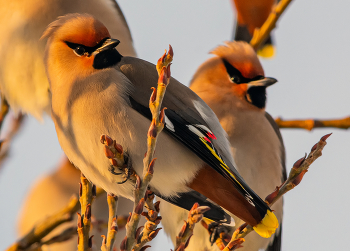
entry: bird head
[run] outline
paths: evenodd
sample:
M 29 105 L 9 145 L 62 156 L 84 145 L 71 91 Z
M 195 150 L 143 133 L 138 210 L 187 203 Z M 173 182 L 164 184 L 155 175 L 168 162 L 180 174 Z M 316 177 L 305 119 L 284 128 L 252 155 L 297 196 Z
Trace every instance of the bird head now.
M 277 80 L 273 78 L 265 77 L 264 71 L 256 54 L 252 47 L 247 42 L 226 42 L 225 45 L 221 45 L 210 52 L 217 56 L 211 59 L 210 59 L 202 65 L 194 76 L 190 87 L 195 91 L 201 88 L 205 89 L 205 86 L 192 88 L 192 84 L 201 84 L 212 85 L 213 88 L 208 88 L 208 90 L 215 88 L 215 91 L 219 94 L 231 97 L 238 97 L 241 101 L 246 102 L 260 109 L 264 109 L 266 104 L 266 88 L 271 85 L 277 82 Z
M 120 61 L 121 56 L 115 48 L 119 44 L 119 40 L 111 38 L 107 28 L 99 21 L 89 14 L 79 14 L 75 13 L 60 17 L 55 21 L 50 24 L 41 37 L 48 39 L 46 48 L 45 57 L 46 67 L 53 71 L 54 75 L 62 75 L 62 72 L 70 72 L 75 71 L 75 75 L 80 76 L 92 73 L 97 70 L 113 66 Z

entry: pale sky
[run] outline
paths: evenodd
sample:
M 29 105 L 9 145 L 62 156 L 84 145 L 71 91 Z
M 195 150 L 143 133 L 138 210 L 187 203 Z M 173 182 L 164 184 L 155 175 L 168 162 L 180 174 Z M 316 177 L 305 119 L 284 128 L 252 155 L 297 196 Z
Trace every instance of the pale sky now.
M 349 116 L 350 103 L 349 99 L 350 87 L 348 77 L 350 62 L 350 48 L 348 44 L 350 40 L 350 1 L 323 1 L 309 0 L 293 2 L 282 17 L 274 34 L 277 47 L 277 56 L 271 60 L 262 60 L 266 75 L 278 79 L 278 83 L 268 89 L 268 102 L 267 109 L 274 117 L 293 118 L 338 118 Z M 290 169 L 295 161 L 304 155 L 325 134 L 333 132 L 320 158 L 313 164 L 300 185 L 285 196 L 283 231 L 283 250 L 307 251 L 312 250 L 347 250 L 348 245 L 350 219 L 349 212 L 350 200 L 348 178 L 350 174 L 349 158 L 350 148 L 350 132 L 338 129 L 317 129 L 313 131 L 283 129 L 282 133 L 287 151 L 287 168 Z M 229 0 L 214 0 L 140 1 L 120 0 L 119 3 L 125 15 L 132 33 L 138 56 L 155 64 L 170 42 L 175 53 L 171 74 L 181 82 L 187 85 L 198 66 L 209 57 L 208 52 L 222 42 L 231 38 L 234 17 Z M 58 144 L 52 122 L 47 118 L 42 125 L 32 118 L 27 121 L 24 129 L 13 143 L 11 157 L 0 172 L 0 250 L 4 249 L 16 240 L 15 226 L 21 203 L 31 185 L 39 177 L 53 170 L 62 153 Z M 158 235 L 158 244 L 151 250 L 169 250 L 172 246 L 164 235 Z

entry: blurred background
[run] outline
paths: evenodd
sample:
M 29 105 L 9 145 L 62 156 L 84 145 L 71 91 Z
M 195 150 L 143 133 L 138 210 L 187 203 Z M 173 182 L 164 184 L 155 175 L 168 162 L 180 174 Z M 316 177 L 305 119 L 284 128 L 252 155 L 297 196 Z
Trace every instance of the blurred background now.
M 286 119 L 299 118 L 341 118 L 350 115 L 350 88 L 348 77 L 350 62 L 349 32 L 350 18 L 348 14 L 350 2 L 337 0 L 333 1 L 310 1 L 293 1 L 281 18 L 274 32 L 275 41 L 277 48 L 276 56 L 268 60 L 261 59 L 266 75 L 277 78 L 279 82 L 267 90 L 268 98 L 267 111 L 274 117 L 280 116 Z M 283 250 L 344 250 L 348 245 L 347 239 L 350 233 L 348 229 L 350 222 L 349 210 L 350 202 L 348 177 L 350 177 L 349 155 L 350 147 L 350 131 L 326 128 L 310 132 L 300 129 L 282 129 L 287 155 L 287 169 L 289 170 L 293 163 L 311 149 L 321 136 L 333 131 L 323 152 L 323 156 L 313 164 L 300 185 L 284 197 Z M 211 56 L 207 53 L 222 42 L 231 39 L 234 25 L 234 14 L 229 0 L 219 1 L 215 0 L 169 1 L 156 0 L 152 1 L 135 1 L 119 0 L 118 2 L 128 22 L 138 56 L 155 64 L 169 44 L 173 46 L 175 55 L 172 67 L 172 75 L 187 86 L 198 66 Z M 12 143 L 10 155 L 0 172 L 0 250 L 3 250 L 16 240 L 17 217 L 20 212 L 23 199 L 35 180 L 53 170 L 62 155 L 56 136 L 53 124 L 48 117 L 41 123 L 29 116 L 22 130 Z M 172 245 L 165 235 L 159 234 L 151 250 L 170 250 Z

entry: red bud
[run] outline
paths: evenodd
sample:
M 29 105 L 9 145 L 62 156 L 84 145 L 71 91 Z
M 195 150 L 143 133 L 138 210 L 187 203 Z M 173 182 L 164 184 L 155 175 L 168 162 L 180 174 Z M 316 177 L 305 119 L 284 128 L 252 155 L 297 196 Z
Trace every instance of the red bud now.
M 147 136 L 152 138 L 156 138 L 157 134 L 157 131 L 155 119 L 153 119 L 151 123 L 150 127 L 148 131 L 148 135 Z
M 329 137 L 333 134 L 331 132 L 330 134 L 324 135 L 321 139 L 321 141 L 326 141 L 328 138 Z
M 77 213 L 78 216 L 77 223 L 78 228 L 82 228 L 83 227 L 83 223 L 82 218 L 80 213 Z
M 114 166 L 117 167 L 118 167 L 118 165 L 117 161 L 113 158 L 109 158 L 110 163 Z
M 154 206 L 157 212 L 161 211 L 160 210 L 159 205 L 160 205 L 160 201 L 158 201 L 154 203 Z
M 208 230 L 208 224 L 203 220 L 202 219 L 201 224 L 202 226 Z
M 174 54 L 172 46 L 169 44 L 169 49 L 168 53 L 171 57 L 172 59 L 174 55 Z
M 92 248 L 92 238 L 95 236 L 93 235 L 89 238 L 88 243 L 89 248 Z
M 270 194 L 265 198 L 265 201 L 269 202 L 268 203 L 268 204 L 272 204 L 271 203 L 278 194 L 279 190 L 280 187 L 276 186 L 276 189 Z
M 105 145 L 104 148 L 104 152 L 106 157 L 109 158 L 113 158 L 114 157 L 114 153 L 111 151 L 109 147 Z
M 106 244 L 106 236 L 105 235 L 101 235 L 101 236 L 103 240 L 102 239 L 102 244 Z
M 150 103 L 151 103 L 155 102 L 156 98 L 156 94 L 157 92 L 156 88 L 152 87 L 151 86 L 152 92 L 150 99 Z
M 315 151 L 317 147 L 318 143 L 317 143 L 311 148 L 311 152 Z
M 147 172 L 148 170 L 148 173 L 153 174 L 154 172 L 154 166 L 156 158 L 153 158 L 150 164 L 149 165 Z
M 91 204 L 90 203 L 86 206 L 85 217 L 85 218 L 89 220 L 91 217 Z
M 101 143 L 104 144 L 106 135 L 101 135 L 100 140 Z
M 165 116 L 165 110 L 168 108 L 164 107 L 161 111 L 160 113 L 159 120 L 162 124 L 164 124 Z
M 83 196 L 82 195 L 82 184 L 80 181 L 79 186 L 79 197 Z
M 297 169 L 298 168 L 301 166 L 306 158 L 306 154 L 305 156 L 301 158 L 294 163 L 293 168 Z
M 119 154 L 123 154 L 123 147 L 119 144 L 115 142 L 117 141 L 114 141 L 114 147 Z
M 135 213 L 140 215 L 142 213 L 145 202 L 144 198 L 141 198 L 141 199 L 135 208 L 134 213 L 135 211 Z
M 305 170 L 301 172 L 292 182 L 295 186 L 296 186 L 300 183 L 303 178 L 303 177 L 308 170 Z
M 140 251 L 144 251 L 148 248 L 152 246 L 149 245 L 147 245 L 145 246 L 140 249 Z
M 157 229 L 149 234 L 149 238 L 150 240 L 154 239 L 157 235 L 158 233 L 162 228 L 157 228 Z
M 139 237 L 141 232 L 144 227 L 145 226 L 140 226 L 136 231 L 135 238 L 137 241 Z
M 120 247 L 120 251 L 122 251 L 126 250 L 127 244 L 127 236 L 125 236 L 121 243 Z

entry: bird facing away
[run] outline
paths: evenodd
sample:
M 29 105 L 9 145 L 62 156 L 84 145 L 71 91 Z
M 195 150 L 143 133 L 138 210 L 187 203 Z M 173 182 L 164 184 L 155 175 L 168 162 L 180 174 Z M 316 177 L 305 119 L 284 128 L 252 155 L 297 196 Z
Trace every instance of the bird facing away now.
M 113 0 L 13 0 L 9 1 L 2 1 L 2 8 L 0 8 L 0 32 L 2 36 L 0 43 L 0 83 L 1 92 L 7 100 L 12 110 L 31 114 L 38 119 L 41 119 L 43 114 L 50 111 L 51 104 L 49 88 L 49 84 L 46 75 L 43 60 L 46 40 L 39 41 L 42 34 L 48 25 L 58 17 L 70 13 L 90 13 L 106 24 L 111 35 L 117 37 L 122 42 L 119 49 L 125 55 L 132 56 L 136 55 L 128 26 L 122 13 L 117 3 Z
M 143 168 L 142 162 L 146 146 L 146 139 L 151 117 L 148 105 L 152 87 L 156 85 L 158 77 L 155 65 L 137 58 L 122 56 L 115 48 L 120 41 L 111 38 L 107 28 L 99 21 L 87 14 L 71 14 L 61 17 L 50 24 L 42 36 L 48 38 L 45 54 L 45 64 L 52 94 L 52 115 L 60 145 L 68 157 L 84 174 L 88 179 L 108 192 L 132 199 L 133 183 L 118 184 L 122 178 L 109 171 L 109 162 L 103 152 L 103 147 L 100 143 L 100 135 L 108 134 L 123 146 L 136 173 L 141 173 Z M 196 94 L 171 77 L 162 105 L 168 108 L 165 112 L 165 133 L 160 134 L 157 144 L 157 165 L 150 187 L 156 194 L 177 205 L 189 209 L 188 203 L 197 201 L 200 196 L 194 197 L 195 191 L 211 200 L 203 200 L 198 203 L 212 206 L 205 216 L 215 220 L 224 220 L 228 217 L 221 207 L 252 225 L 261 236 L 269 237 L 278 226 L 278 221 L 266 204 L 249 188 L 234 167 L 228 140 L 214 113 Z M 210 202 L 216 202 L 220 207 Z
M 272 10 L 274 6 L 280 0 L 248 0 L 250 1 L 242 0 L 231 0 L 233 6 L 236 13 L 236 27 L 233 39 L 237 41 L 245 41 L 249 43 L 254 33 L 254 30 L 261 27 L 267 19 Z M 272 38 L 270 35 L 266 40 L 262 46 L 262 48 L 258 50 L 258 55 L 265 57 L 271 57 L 274 55 L 275 51 Z
M 217 46 L 211 53 L 215 55 L 202 64 L 195 73 L 190 85 L 191 89 L 195 92 L 209 105 L 216 114 L 223 128 L 228 134 L 232 152 L 239 172 L 247 183 L 260 197 L 264 198 L 286 179 L 285 160 L 285 152 L 283 142 L 278 127 L 270 115 L 265 112 L 266 98 L 266 88 L 277 81 L 272 78 L 266 78 L 263 69 L 255 52 L 251 46 L 245 42 L 227 42 L 226 45 Z M 253 251 L 263 250 L 276 251 L 281 249 L 281 232 L 279 227 L 273 239 L 264 239 L 253 233 L 245 237 L 246 241 L 243 245 L 242 251 L 246 250 Z M 162 207 L 165 220 L 161 221 L 165 230 L 172 236 L 173 229 L 180 228 L 186 218 L 187 212 L 174 206 L 166 204 Z M 209 235 L 203 227 L 196 227 L 187 250 L 218 250 L 214 244 L 211 248 L 209 241 Z M 280 200 L 272 207 L 280 223 L 282 220 L 282 200 Z M 243 222 L 235 216 L 236 226 L 240 226 Z M 173 215 L 172 219 L 167 215 Z

